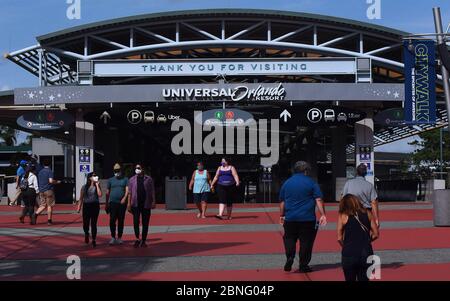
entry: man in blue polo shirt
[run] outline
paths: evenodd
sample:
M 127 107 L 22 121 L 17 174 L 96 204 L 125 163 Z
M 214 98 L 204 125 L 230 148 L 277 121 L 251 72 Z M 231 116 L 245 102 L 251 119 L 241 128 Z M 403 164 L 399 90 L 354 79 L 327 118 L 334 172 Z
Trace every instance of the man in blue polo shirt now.
M 295 256 L 297 239 L 300 241 L 299 262 L 299 270 L 302 274 L 313 270 L 308 266 L 311 259 L 312 251 L 317 231 L 316 215 L 315 211 L 316 205 L 320 214 L 319 224 L 322 226 L 326 225 L 326 221 L 325 210 L 322 198 L 322 193 L 317 183 L 307 175 L 311 168 L 307 162 L 299 161 L 294 164 L 294 174 L 282 185 L 279 198 L 280 202 L 280 222 L 284 227 L 284 243 L 287 260 L 284 269 L 286 271 L 291 271 Z
M 15 177 L 16 185 L 16 193 L 13 199 L 9 204 L 11 206 L 13 206 L 21 204 L 22 198 L 21 199 L 22 193 L 22 192 L 19 188 L 19 183 L 21 182 L 22 178 L 25 174 L 25 169 L 28 162 L 25 160 L 21 160 L 19 163 L 16 173 L 16 179 Z

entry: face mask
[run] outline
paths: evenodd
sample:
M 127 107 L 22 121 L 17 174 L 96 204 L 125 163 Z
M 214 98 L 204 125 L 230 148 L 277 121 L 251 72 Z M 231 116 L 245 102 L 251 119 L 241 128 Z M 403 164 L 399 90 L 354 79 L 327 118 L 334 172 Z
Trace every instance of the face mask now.
M 135 172 L 137 175 L 141 174 L 142 172 L 142 170 L 140 169 L 136 169 Z
M 205 168 L 202 166 L 197 166 L 198 171 L 199 170 L 203 170 Z
M 99 178 L 98 176 L 94 176 L 93 178 L 92 176 L 92 180 L 95 182 L 98 182 Z
M 116 177 L 120 177 L 121 173 L 119 172 L 115 172 L 117 173 L 114 173 L 115 178 Z

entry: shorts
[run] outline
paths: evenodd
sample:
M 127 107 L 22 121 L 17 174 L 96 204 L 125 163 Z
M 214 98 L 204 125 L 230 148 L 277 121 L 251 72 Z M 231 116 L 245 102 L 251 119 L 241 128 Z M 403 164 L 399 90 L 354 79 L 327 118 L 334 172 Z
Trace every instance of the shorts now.
M 52 190 L 48 190 L 39 194 L 40 198 L 40 206 L 43 207 L 53 207 L 55 204 L 55 200 L 54 191 Z
M 210 192 L 204 192 L 200 193 L 193 193 L 193 199 L 194 203 L 206 202 L 208 201 L 209 193 Z
M 229 207 L 231 207 L 233 204 L 233 200 L 235 197 L 235 185 L 226 186 L 222 185 L 219 184 L 217 187 L 217 191 L 220 205 L 221 204 L 225 204 Z

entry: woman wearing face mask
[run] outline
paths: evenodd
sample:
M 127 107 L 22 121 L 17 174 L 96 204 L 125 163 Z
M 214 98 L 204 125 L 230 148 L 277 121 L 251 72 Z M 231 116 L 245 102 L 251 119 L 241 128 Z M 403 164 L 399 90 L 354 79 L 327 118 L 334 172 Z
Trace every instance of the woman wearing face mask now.
M 196 218 L 206 218 L 205 213 L 206 215 L 207 203 L 208 199 L 211 188 L 211 180 L 208 171 L 204 169 L 204 164 L 200 160 L 197 164 L 197 169 L 193 172 L 189 186 L 189 190 L 193 190 L 193 198 L 196 205 L 199 211 Z
M 134 244 L 134 248 L 141 247 L 147 247 L 146 243 L 151 213 L 151 209 L 155 208 L 156 204 L 154 183 L 152 178 L 148 175 L 144 175 L 144 171 L 141 164 L 136 164 L 135 169 L 135 175 L 129 179 L 128 190 L 129 190 L 128 201 L 128 211 L 133 214 L 133 221 L 136 240 Z M 142 216 L 142 237 L 140 240 L 140 220 Z
M 94 172 L 90 172 L 87 177 L 87 183 L 81 188 L 80 195 L 80 199 L 78 203 L 78 212 L 82 211 L 83 224 L 83 228 L 85 235 L 85 243 L 88 244 L 89 242 L 89 228 L 91 228 L 92 240 L 92 246 L 96 248 L 97 224 L 98 218 L 100 210 L 99 198 L 103 195 L 99 183 L 99 178 Z
M 220 219 L 222 219 L 225 208 L 225 204 L 227 207 L 228 219 L 231 220 L 231 215 L 232 211 L 233 201 L 235 194 L 236 187 L 238 187 L 240 183 L 239 177 L 235 167 L 231 165 L 229 160 L 226 158 L 222 158 L 221 165 L 217 170 L 214 178 L 210 187 L 214 187 L 217 182 L 217 191 L 219 199 L 219 214 L 215 216 Z

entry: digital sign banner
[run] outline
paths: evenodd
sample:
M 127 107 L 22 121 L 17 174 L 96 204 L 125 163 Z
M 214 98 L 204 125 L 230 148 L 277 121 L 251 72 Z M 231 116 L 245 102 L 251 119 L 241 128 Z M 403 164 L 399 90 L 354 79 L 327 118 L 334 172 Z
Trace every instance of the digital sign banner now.
M 257 60 L 251 59 L 229 60 L 203 60 L 199 59 L 181 60 L 96 60 L 92 61 L 93 67 L 93 76 L 105 77 L 144 76 L 206 76 L 229 75 L 297 75 L 320 74 L 356 74 L 356 58 L 325 58 L 305 59 L 297 58 L 295 59 L 261 59 Z
M 406 124 L 427 124 L 436 122 L 436 102 L 435 87 L 436 83 L 435 56 L 435 42 L 430 40 L 417 40 L 415 41 L 404 41 L 404 59 L 405 65 L 404 69 L 405 79 L 405 93 L 404 116 Z

